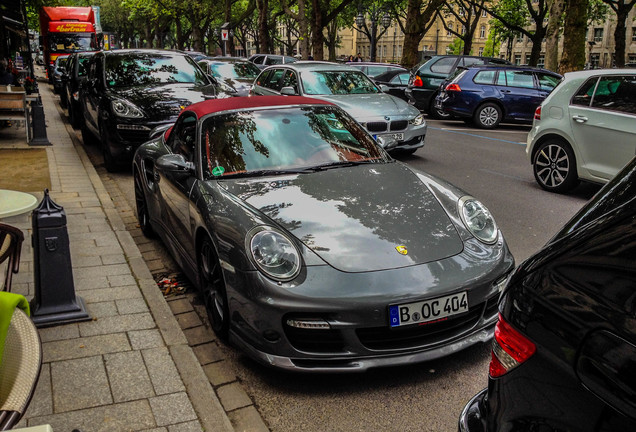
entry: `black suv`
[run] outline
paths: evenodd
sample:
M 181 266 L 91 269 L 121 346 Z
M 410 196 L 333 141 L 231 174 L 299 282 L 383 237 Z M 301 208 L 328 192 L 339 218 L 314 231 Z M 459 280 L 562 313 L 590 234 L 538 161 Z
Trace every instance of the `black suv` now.
M 450 118 L 450 114 L 437 110 L 434 106 L 436 97 L 439 92 L 439 87 L 445 80 L 449 76 L 459 67 L 467 67 L 473 65 L 495 64 L 504 65 L 510 65 L 511 63 L 503 59 L 496 58 L 458 55 L 436 55 L 418 65 L 413 69 L 406 93 L 410 103 L 421 111 L 425 111 L 434 118 Z
M 636 431 L 636 158 L 629 164 L 577 213 L 545 247 L 518 267 L 502 293 L 499 305 L 499 320 L 495 330 L 489 373 L 488 387 L 468 402 L 459 419 L 459 432 L 512 431 Z
M 66 63 L 65 72 L 62 76 L 62 89 L 60 93 L 61 100 L 65 100 L 65 104 L 68 109 L 69 121 L 74 128 L 79 128 L 82 116 L 81 111 L 81 105 L 79 101 L 79 88 L 81 83 L 85 78 L 87 74 L 87 64 L 90 59 L 95 53 L 94 51 L 88 51 L 86 52 L 77 52 L 70 55 Z

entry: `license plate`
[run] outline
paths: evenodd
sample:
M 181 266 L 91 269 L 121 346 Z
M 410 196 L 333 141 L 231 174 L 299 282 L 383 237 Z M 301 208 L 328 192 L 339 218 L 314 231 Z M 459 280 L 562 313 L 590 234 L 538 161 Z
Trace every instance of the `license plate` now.
M 404 134 L 402 133 L 392 133 L 390 134 L 382 134 L 382 136 L 388 136 L 392 137 L 396 140 L 399 141 L 403 141 L 404 139 Z
M 420 324 L 435 321 L 442 320 L 450 316 L 468 312 L 467 292 L 462 292 L 434 299 L 411 303 L 389 306 L 389 318 L 391 327 L 396 327 L 414 324 Z

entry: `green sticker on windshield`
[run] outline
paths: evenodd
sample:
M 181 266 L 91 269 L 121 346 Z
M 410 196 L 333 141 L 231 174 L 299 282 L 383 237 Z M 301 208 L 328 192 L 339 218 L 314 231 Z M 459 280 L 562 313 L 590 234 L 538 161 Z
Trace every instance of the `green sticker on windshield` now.
M 219 176 L 223 175 L 225 171 L 224 167 L 220 166 L 217 166 L 212 169 L 212 174 L 215 176 Z

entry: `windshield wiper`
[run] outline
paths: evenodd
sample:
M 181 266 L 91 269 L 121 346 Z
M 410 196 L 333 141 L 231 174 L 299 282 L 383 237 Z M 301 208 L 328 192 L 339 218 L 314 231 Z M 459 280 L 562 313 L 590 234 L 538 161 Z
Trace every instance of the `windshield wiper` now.
M 234 173 L 226 174 L 222 176 L 216 177 L 216 179 L 222 179 L 242 177 L 259 177 L 281 175 L 304 173 L 308 172 L 308 170 L 304 168 L 300 168 L 298 169 L 290 169 L 268 170 L 257 170 L 245 172 L 238 172 Z
M 365 164 L 376 163 L 379 159 L 369 159 L 371 160 L 353 161 L 340 161 L 323 164 L 312 167 L 308 167 L 307 170 L 316 171 L 322 171 L 334 168 L 347 167 L 355 166 Z

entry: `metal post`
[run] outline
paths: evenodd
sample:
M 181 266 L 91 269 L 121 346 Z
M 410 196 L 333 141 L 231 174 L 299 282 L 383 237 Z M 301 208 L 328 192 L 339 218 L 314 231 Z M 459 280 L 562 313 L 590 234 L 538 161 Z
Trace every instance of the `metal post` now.
M 31 122 L 33 129 L 32 139 L 28 144 L 32 146 L 47 146 L 51 144 L 47 136 L 44 112 L 40 96 L 39 95 L 36 101 L 31 103 Z M 38 91 L 37 86 L 35 91 Z
M 62 207 L 58 205 L 50 198 L 48 188 L 44 192 L 44 198 L 32 214 L 32 224 L 33 228 L 32 241 L 34 257 L 35 295 L 31 302 L 31 316 L 34 323 L 37 327 L 42 327 L 81 321 L 91 320 L 86 308 L 83 299 L 75 295 L 69 244 L 69 239 L 66 227 L 66 216 Z

